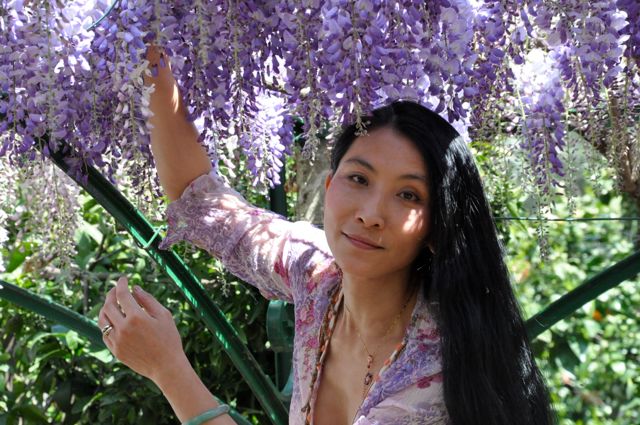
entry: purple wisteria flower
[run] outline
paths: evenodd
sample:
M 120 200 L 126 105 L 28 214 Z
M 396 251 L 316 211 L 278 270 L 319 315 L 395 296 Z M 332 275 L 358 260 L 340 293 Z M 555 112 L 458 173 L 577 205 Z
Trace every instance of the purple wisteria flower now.
M 36 142 L 45 135 L 50 139 L 42 154 L 68 143 L 78 154 L 69 160 L 80 176 L 83 163 L 99 166 L 111 179 L 123 168 L 132 175 L 133 184 L 144 186 L 151 180 L 148 118 L 150 89 L 142 83 L 147 45 L 154 43 L 163 48 L 177 78 L 191 118 L 202 120 L 201 144 L 227 164 L 242 156 L 257 183 L 276 185 L 284 155 L 292 151 L 293 120 L 302 119 L 307 152 L 322 141 L 321 136 L 346 122 L 357 121 L 365 133 L 366 125 L 359 117 L 374 107 L 396 99 L 412 99 L 431 107 L 473 138 L 492 139 L 497 133 L 528 134 L 533 144 L 523 144 L 542 183 L 562 176 L 562 166 L 555 152 L 563 147 L 563 133 L 584 123 L 586 116 L 565 111 L 606 110 L 607 92 L 623 97 L 631 112 L 639 102 L 640 12 L 637 0 L 581 1 L 499 0 L 323 0 L 123 0 L 95 29 L 86 30 L 111 4 L 108 0 L 55 2 L 0 1 L 0 115 L 0 156 L 37 158 Z M 532 49 L 539 49 L 545 58 L 547 81 L 520 75 Z
M 561 80 L 561 74 L 556 65 L 558 56 L 563 52 L 554 51 L 547 53 L 541 50 L 532 50 L 527 55 L 524 63 L 518 71 L 518 82 L 524 117 L 521 146 L 527 151 L 532 166 L 536 172 L 537 182 L 546 192 L 550 191 L 551 187 L 559 185 L 558 177 L 564 175 L 562 164 L 558 157 L 559 151 L 564 148 L 565 128 L 563 120 L 564 111 L 563 107 L 564 90 Z

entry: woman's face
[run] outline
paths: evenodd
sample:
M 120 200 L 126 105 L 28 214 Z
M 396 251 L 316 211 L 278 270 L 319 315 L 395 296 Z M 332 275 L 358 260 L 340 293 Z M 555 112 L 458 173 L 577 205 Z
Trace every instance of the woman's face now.
M 428 234 L 430 219 L 428 208 L 429 203 L 428 176 L 426 165 L 420 153 L 410 140 L 390 128 L 378 128 L 355 140 L 341 160 L 335 174 L 327 176 L 326 185 L 324 220 L 324 228 L 330 249 L 343 272 L 356 276 L 374 278 L 401 272 L 407 272 Z

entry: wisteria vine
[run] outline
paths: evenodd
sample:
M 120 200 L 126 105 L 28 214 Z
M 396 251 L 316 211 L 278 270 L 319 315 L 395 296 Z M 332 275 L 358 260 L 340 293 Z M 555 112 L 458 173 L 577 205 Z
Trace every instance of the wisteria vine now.
M 228 165 L 244 158 L 255 184 L 277 185 L 285 155 L 292 153 L 293 123 L 302 118 L 307 151 L 320 141 L 323 130 L 356 120 L 364 133 L 367 127 L 360 117 L 371 109 L 392 99 L 413 99 L 433 108 L 471 138 L 489 139 L 504 131 L 522 136 L 537 182 L 548 190 L 560 186 L 564 168 L 556 153 L 564 148 L 566 131 L 579 130 L 585 138 L 602 136 L 606 124 L 590 118 L 607 109 L 613 92 L 627 123 L 637 122 L 640 94 L 640 6 L 636 0 L 605 0 L 592 3 L 576 0 L 553 2 L 538 0 L 323 0 L 120 0 L 112 12 L 97 27 L 88 29 L 111 5 L 107 0 L 52 2 L 46 1 L 0 0 L 0 115 L 0 156 L 7 156 L 13 164 L 23 164 L 18 158 L 34 159 L 66 143 L 75 155 L 69 160 L 78 174 L 83 163 L 99 166 L 111 179 L 123 168 L 132 176 L 135 187 L 152 187 L 149 141 L 149 97 L 154 87 L 145 87 L 141 79 L 148 70 L 144 52 L 152 42 L 166 51 L 192 118 L 202 120 L 201 143 Z M 48 143 L 41 151 L 36 142 L 46 136 Z
M 291 149 L 292 116 L 302 117 L 307 138 L 313 142 L 320 126 L 355 121 L 370 108 L 395 98 L 413 98 L 433 107 L 452 122 L 460 120 L 471 130 L 488 127 L 487 105 L 492 102 L 517 114 L 518 104 L 499 101 L 517 97 L 518 81 L 513 71 L 527 59 L 523 52 L 535 46 L 555 55 L 562 77 L 553 84 L 572 95 L 545 108 L 552 115 L 555 144 L 549 145 L 552 172 L 562 175 L 552 150 L 561 145 L 567 102 L 581 102 L 581 95 L 597 107 L 604 89 L 623 77 L 636 83 L 640 40 L 638 3 L 632 0 L 603 1 L 592 4 L 576 0 L 559 3 L 538 0 L 478 1 L 457 0 L 405 1 L 344 0 L 212 1 L 121 0 L 115 10 L 93 32 L 85 29 L 109 6 L 105 1 L 53 3 L 4 0 L 0 13 L 3 39 L 0 62 L 3 95 L 0 106 L 7 118 L 1 122 L 3 155 L 34 154 L 34 141 L 47 133 L 52 149 L 62 140 L 77 149 L 83 161 L 103 166 L 111 177 L 119 159 L 150 159 L 146 126 L 148 90 L 141 83 L 146 64 L 143 59 L 146 46 L 152 42 L 162 45 L 169 53 L 192 116 L 204 118 L 203 141 L 213 151 L 216 143 L 234 138 L 258 181 L 276 183 L 283 154 Z M 533 110 L 525 108 L 524 133 L 532 136 L 532 158 L 538 158 L 541 145 L 530 132 Z M 269 97 L 282 99 L 275 114 Z M 144 174 L 144 166 L 134 172 Z

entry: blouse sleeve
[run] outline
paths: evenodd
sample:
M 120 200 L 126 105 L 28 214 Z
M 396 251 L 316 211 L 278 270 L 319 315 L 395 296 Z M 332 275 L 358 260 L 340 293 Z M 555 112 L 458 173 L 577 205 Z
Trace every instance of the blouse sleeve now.
M 277 214 L 251 205 L 237 192 L 225 184 L 216 173 L 212 171 L 195 179 L 185 190 L 179 199 L 169 205 L 167 211 L 168 233 L 160 245 L 160 249 L 167 249 L 176 242 L 187 241 L 204 249 L 221 260 L 230 272 L 259 289 L 263 296 L 269 299 L 277 299 L 295 303 L 307 296 L 304 283 L 306 274 L 330 262 L 332 258 L 327 247 L 324 232 L 307 222 L 290 222 Z

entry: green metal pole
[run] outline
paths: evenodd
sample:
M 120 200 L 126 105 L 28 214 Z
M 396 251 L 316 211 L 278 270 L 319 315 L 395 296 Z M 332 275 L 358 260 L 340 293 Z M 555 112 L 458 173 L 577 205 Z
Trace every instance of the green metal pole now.
M 120 0 L 114 0 L 110 6 L 104 14 L 87 28 L 87 32 L 95 29 L 103 20 L 107 18 L 110 13 L 112 13 L 116 6 L 118 6 L 120 2 Z
M 278 391 L 270 379 L 263 371 L 247 347 L 243 344 L 234 328 L 230 324 L 224 315 L 211 300 L 198 280 L 173 250 L 169 251 L 159 250 L 160 238 L 155 230 L 135 207 L 93 167 L 85 166 L 86 181 L 77 180 L 65 162 L 65 154 L 59 151 L 51 153 L 51 158 L 55 164 L 82 187 L 115 218 L 165 271 L 169 275 L 222 346 L 255 395 L 270 419 L 276 425 L 288 423 L 288 412 L 278 395 Z
M 286 176 L 285 170 L 284 166 L 280 171 L 280 175 L 281 183 L 277 186 L 273 188 L 269 189 L 270 209 L 278 214 L 282 215 L 283 217 L 287 217 L 287 212 L 286 193 L 284 187 Z
M 559 321 L 567 317 L 588 302 L 596 298 L 603 293 L 623 282 L 636 276 L 640 271 L 640 251 L 638 251 L 603 271 L 552 303 L 541 312 L 530 318 L 526 323 L 527 332 L 530 340 L 534 339 L 541 333 L 545 331 Z
M 76 312 L 64 306 L 33 293 L 25 289 L 0 279 L 0 297 L 45 317 L 66 327 L 76 332 L 80 335 L 88 339 L 92 344 L 101 349 L 106 347 L 102 339 L 102 335 L 95 322 Z

